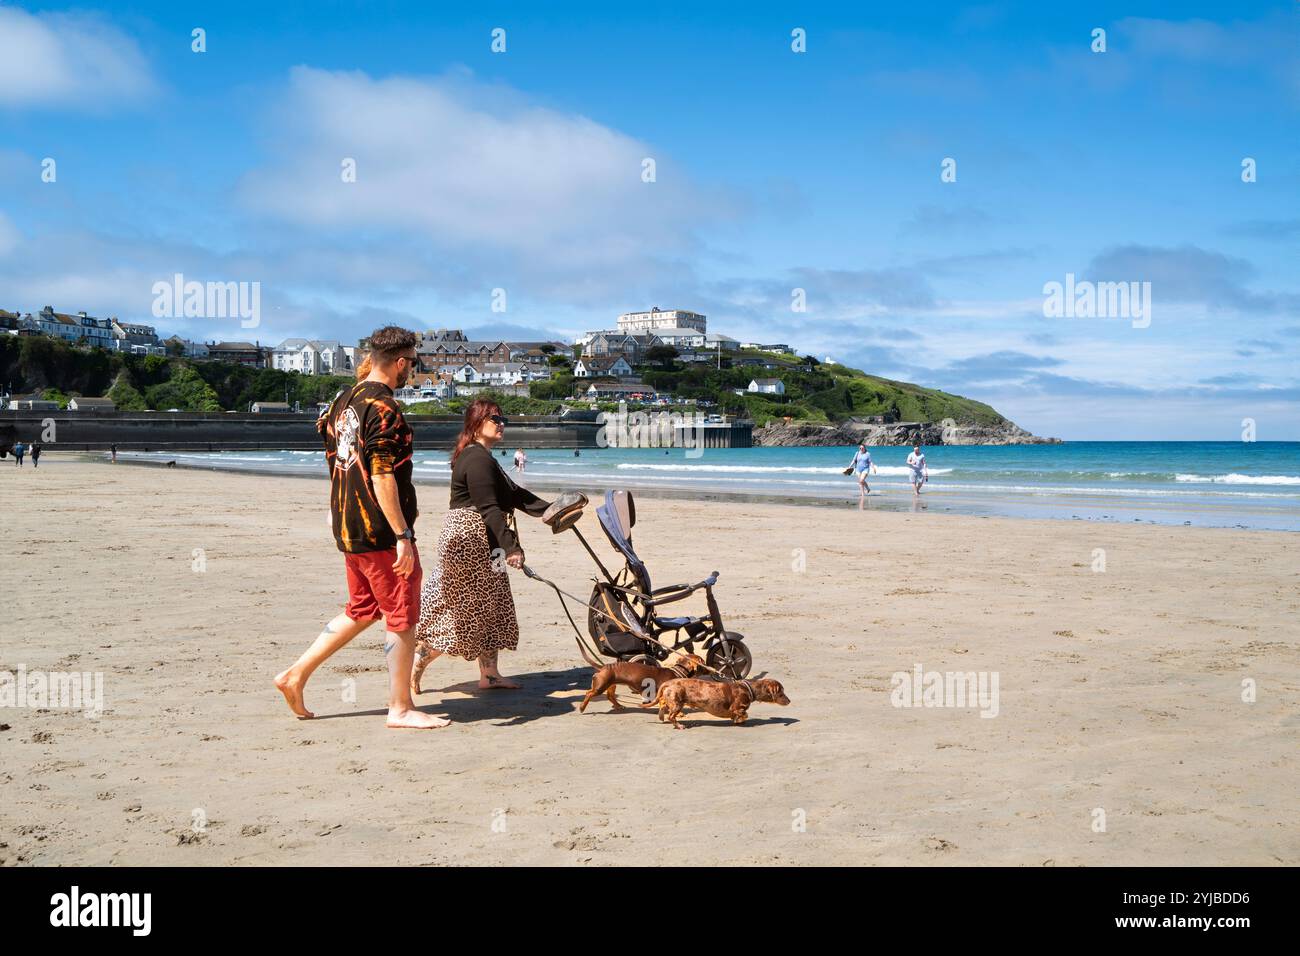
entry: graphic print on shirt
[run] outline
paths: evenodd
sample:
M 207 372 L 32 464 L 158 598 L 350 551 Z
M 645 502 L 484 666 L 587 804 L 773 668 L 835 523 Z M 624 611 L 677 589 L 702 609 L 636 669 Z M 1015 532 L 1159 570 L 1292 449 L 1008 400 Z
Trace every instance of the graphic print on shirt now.
M 349 404 L 338 417 L 336 427 L 336 454 L 335 467 L 346 472 L 360 457 L 359 439 L 360 435 L 360 422 L 357 414 L 353 407 Z

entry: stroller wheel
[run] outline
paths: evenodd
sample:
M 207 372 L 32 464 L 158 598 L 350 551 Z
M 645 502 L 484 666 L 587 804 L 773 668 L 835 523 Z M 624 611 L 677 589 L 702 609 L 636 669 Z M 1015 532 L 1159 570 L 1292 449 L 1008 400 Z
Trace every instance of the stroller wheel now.
M 725 637 L 708 650 L 706 663 L 728 679 L 737 680 L 744 678 L 749 673 L 752 666 L 752 655 L 742 640 L 737 639 L 739 634 L 731 639 Z
M 651 666 L 657 666 L 659 662 L 655 658 L 648 654 L 638 654 L 627 659 L 629 663 L 639 664 Z

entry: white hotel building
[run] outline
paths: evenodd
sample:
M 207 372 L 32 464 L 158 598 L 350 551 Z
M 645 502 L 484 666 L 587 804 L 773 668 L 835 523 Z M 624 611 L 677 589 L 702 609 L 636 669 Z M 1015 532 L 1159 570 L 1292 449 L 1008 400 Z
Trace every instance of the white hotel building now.
M 618 318 L 618 332 L 625 334 L 632 334 L 648 332 L 657 332 L 662 329 L 692 329 L 702 333 L 707 331 L 707 321 L 704 315 L 685 310 L 662 310 L 655 307 L 648 312 L 637 312 L 621 314 Z

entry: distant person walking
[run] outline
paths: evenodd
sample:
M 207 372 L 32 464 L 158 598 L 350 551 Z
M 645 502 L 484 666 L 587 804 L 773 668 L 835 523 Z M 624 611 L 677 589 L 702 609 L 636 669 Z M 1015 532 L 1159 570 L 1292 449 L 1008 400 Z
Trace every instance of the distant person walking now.
M 34 443 L 31 447 L 31 456 L 34 469 L 38 467 L 38 464 L 41 453 L 41 445 Z
M 921 487 L 928 479 L 928 469 L 925 456 L 919 445 L 915 445 L 906 459 L 906 463 L 910 470 L 910 479 L 914 492 L 914 496 L 919 496 L 921 492 Z
M 867 481 L 868 475 L 875 470 L 870 454 L 865 443 L 859 445 L 847 473 L 853 473 L 860 489 L 860 504 L 870 490 Z
M 111 444 L 110 447 L 111 459 L 112 463 L 117 464 L 117 448 L 116 444 Z
M 337 548 L 344 554 L 348 593 L 348 603 L 293 665 L 274 679 L 293 712 L 303 720 L 315 716 L 305 706 L 303 692 L 307 680 L 320 664 L 383 616 L 387 628 L 384 648 L 390 681 L 387 727 L 425 729 L 447 726 L 449 721 L 416 710 L 409 691 L 422 575 L 413 528 L 418 512 L 413 477 L 413 436 L 393 392 L 405 385 L 417 360 L 415 333 L 390 325 L 372 333 L 369 374 L 338 394 L 318 420 L 331 480 L 330 507 Z
M 521 475 L 524 473 L 527 463 L 527 456 L 525 452 L 522 448 L 518 448 L 515 453 L 514 458 L 514 471 Z
M 13 453 L 15 457 L 16 465 L 20 468 L 23 464 L 23 459 L 26 452 L 26 447 L 22 442 L 14 443 L 13 449 Z

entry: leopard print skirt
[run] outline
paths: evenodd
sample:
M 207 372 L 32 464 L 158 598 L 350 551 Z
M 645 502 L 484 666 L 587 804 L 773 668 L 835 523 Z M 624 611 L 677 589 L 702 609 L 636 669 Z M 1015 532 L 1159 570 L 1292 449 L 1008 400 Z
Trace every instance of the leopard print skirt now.
M 470 659 L 491 651 L 517 649 L 519 633 L 515 607 L 504 561 L 499 562 L 500 571 L 493 569 L 486 525 L 478 511 L 473 507 L 448 510 L 438 541 L 435 561 L 424 581 L 417 632 L 418 650 L 422 659 L 431 650 Z

